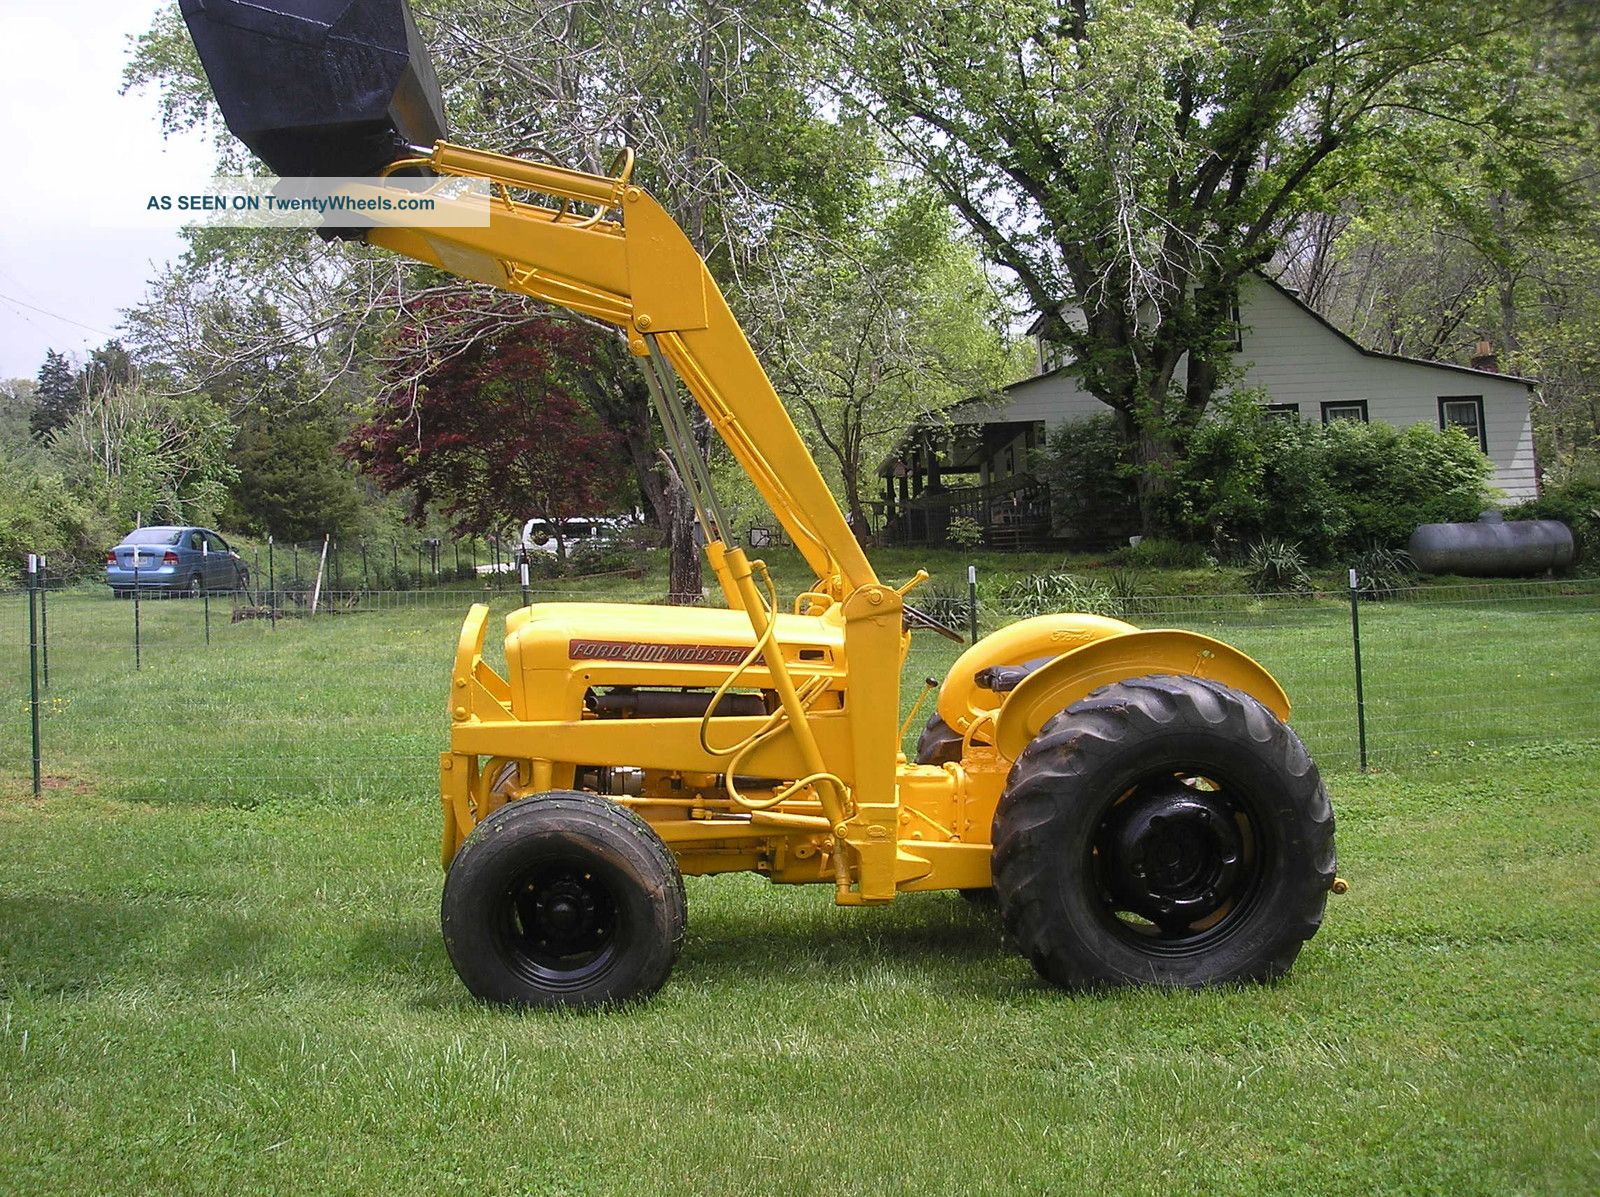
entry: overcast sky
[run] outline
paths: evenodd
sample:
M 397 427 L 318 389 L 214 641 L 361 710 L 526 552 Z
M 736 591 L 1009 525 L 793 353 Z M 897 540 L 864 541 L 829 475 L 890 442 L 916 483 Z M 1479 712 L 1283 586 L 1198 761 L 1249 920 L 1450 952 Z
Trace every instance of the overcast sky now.
M 140 220 L 143 198 L 154 191 L 196 189 L 211 173 L 211 155 L 202 136 L 163 139 L 153 93 L 118 94 L 131 37 L 147 28 L 154 13 L 172 0 L 0 0 L 0 112 L 5 114 L 6 181 L 0 189 L 0 378 L 32 377 L 49 347 L 81 357 L 115 333 L 120 310 L 136 303 L 159 266 L 182 251 L 177 231 Z

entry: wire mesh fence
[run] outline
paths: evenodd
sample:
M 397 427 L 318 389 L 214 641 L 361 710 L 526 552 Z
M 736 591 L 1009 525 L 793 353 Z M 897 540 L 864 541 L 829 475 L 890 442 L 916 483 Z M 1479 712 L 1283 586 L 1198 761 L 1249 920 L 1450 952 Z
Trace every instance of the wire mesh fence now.
M 221 597 L 203 598 L 117 600 L 102 588 L 53 589 L 41 596 L 50 668 L 40 706 L 44 784 L 156 801 L 239 803 L 386 801 L 433 802 L 436 755 L 447 739 L 444 688 L 460 620 L 472 602 L 487 602 L 497 618 L 525 603 L 519 577 L 500 587 L 476 579 L 460 586 L 403 590 L 332 589 L 316 608 L 286 599 L 259 619 L 260 596 Z M 1516 742 L 1600 737 L 1600 580 L 1419 587 L 1358 604 L 1366 742 L 1369 761 L 1385 764 Z M 1141 626 L 1185 628 L 1214 637 L 1251 654 L 1278 677 L 1295 703 L 1293 723 L 1325 769 L 1352 768 L 1361 757 L 1350 595 L 1324 593 L 1307 596 L 1256 598 L 1246 595 L 1138 596 L 1121 599 L 1121 616 Z M 0 778 L 25 783 L 31 760 L 28 595 L 0 593 Z M 614 575 L 527 588 L 526 600 L 661 601 L 660 583 Z M 918 636 L 906 676 L 942 676 L 961 648 L 937 636 Z M 1006 617 L 987 611 L 986 627 Z

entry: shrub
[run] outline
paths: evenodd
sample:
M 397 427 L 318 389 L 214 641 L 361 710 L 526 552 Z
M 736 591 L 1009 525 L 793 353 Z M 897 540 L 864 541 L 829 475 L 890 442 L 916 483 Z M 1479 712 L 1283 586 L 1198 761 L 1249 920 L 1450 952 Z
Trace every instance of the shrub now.
M 1119 563 L 1135 567 L 1196 569 L 1217 566 L 1216 557 L 1202 544 L 1158 537 L 1142 537 L 1139 542 L 1118 550 L 1114 556 Z
M 947 537 L 950 543 L 961 549 L 970 549 L 979 545 L 983 538 L 983 531 L 978 521 L 969 516 L 957 516 L 950 520 L 947 529 Z
M 1504 513 L 1507 520 L 1549 519 L 1562 521 L 1572 530 L 1581 559 L 1591 564 L 1600 556 L 1600 466 L 1592 470 L 1577 473 L 1557 483 L 1546 485 L 1540 498 L 1508 507 Z
M 1372 545 L 1395 549 L 1404 544 L 1417 524 L 1472 519 L 1493 501 L 1487 482 L 1493 466 L 1461 429 L 1437 430 L 1425 424 L 1399 429 L 1385 424 L 1336 421 L 1327 426 L 1269 417 L 1252 402 L 1222 403 L 1191 435 L 1185 464 L 1174 486 L 1170 524 L 1188 541 L 1209 541 L 1215 546 L 1273 540 L 1294 542 L 1305 557 L 1314 560 L 1341 559 Z
M 1079 612 L 1116 617 L 1121 614 L 1124 606 L 1105 584 L 1096 580 L 1082 579 L 1067 573 L 1045 573 L 1023 577 L 1002 585 L 992 601 L 1006 614 L 1019 618 L 1062 612 Z
M 580 576 L 623 571 L 641 564 L 641 558 L 638 553 L 624 545 L 604 544 L 580 544 L 568 550 L 567 573 Z
M 1397 592 L 1416 584 L 1419 572 L 1408 551 L 1379 546 L 1370 546 L 1351 559 L 1357 575 L 1357 590 L 1361 597 L 1378 600 L 1393 597 Z
M 968 622 L 968 593 L 964 586 L 958 589 L 953 587 L 947 588 L 934 584 L 916 594 L 913 605 L 938 621 L 958 630 L 966 627 Z
M 1404 545 L 1418 524 L 1473 520 L 1494 501 L 1487 484 L 1493 467 L 1476 442 L 1455 426 L 1441 431 L 1423 423 L 1398 429 L 1388 425 L 1336 420 L 1323 430 L 1328 474 L 1333 489 L 1343 497 L 1350 516 L 1348 531 L 1335 550 L 1352 554 L 1369 545 L 1392 547 Z
M 1125 543 L 1127 536 L 1138 530 L 1137 503 L 1131 453 L 1110 415 L 1066 422 L 1050 431 L 1045 447 L 1035 453 L 1034 470 L 1050 486 L 1052 534 L 1077 542 L 1098 545 Z
M 1194 567 L 1206 564 L 1203 545 L 1217 555 L 1237 553 L 1236 546 L 1266 541 L 1293 542 L 1305 559 L 1344 560 L 1370 546 L 1401 548 L 1419 523 L 1471 520 L 1494 501 L 1488 482 L 1493 467 L 1476 443 L 1457 427 L 1440 431 L 1424 423 L 1399 429 L 1387 424 L 1337 421 L 1327 425 L 1268 416 L 1250 394 L 1227 396 L 1189 434 L 1162 519 L 1186 548 L 1177 551 L 1170 540 L 1145 541 L 1135 551 L 1119 550 L 1118 559 L 1133 565 Z M 1108 544 L 1122 541 L 1136 526 L 1137 505 L 1131 456 L 1112 419 L 1104 417 L 1064 424 L 1052 432 L 1035 468 L 1051 486 L 1053 532 L 1081 543 Z
M 75 496 L 60 475 L 52 472 L 37 472 L 0 450 L 0 586 L 15 585 L 20 579 L 26 553 L 48 554 L 51 577 L 61 578 L 96 569 L 107 546 L 118 538 L 102 515 Z
M 1246 571 L 1245 583 L 1250 593 L 1260 596 L 1271 594 L 1308 594 L 1311 589 L 1311 580 L 1307 571 L 1305 558 L 1298 545 L 1292 542 L 1270 537 L 1252 544 L 1248 550 L 1245 563 Z

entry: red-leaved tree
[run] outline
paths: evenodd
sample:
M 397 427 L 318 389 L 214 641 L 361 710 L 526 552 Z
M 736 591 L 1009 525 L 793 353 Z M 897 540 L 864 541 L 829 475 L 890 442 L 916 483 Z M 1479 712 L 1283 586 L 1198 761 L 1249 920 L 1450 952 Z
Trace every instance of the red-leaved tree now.
M 473 338 L 382 393 L 371 416 L 344 441 L 341 451 L 389 493 L 409 491 L 417 517 L 431 504 L 446 512 L 459 535 L 501 527 L 535 517 L 554 525 L 574 516 L 603 514 L 633 507 L 638 496 L 623 440 L 582 401 L 584 374 L 604 350 L 602 331 L 574 322 L 553 318 L 528 322 Z M 428 324 L 433 337 L 451 313 L 432 313 Z

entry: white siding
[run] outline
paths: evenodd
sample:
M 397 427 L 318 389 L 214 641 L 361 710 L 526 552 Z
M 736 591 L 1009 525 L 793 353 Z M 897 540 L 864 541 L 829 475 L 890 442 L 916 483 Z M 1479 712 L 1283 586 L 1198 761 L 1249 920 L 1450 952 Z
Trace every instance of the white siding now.
M 1272 403 L 1297 403 L 1301 418 L 1320 422 L 1324 403 L 1366 400 L 1369 419 L 1402 427 L 1417 423 L 1439 427 L 1439 398 L 1478 396 L 1483 399 L 1486 451 L 1495 469 L 1491 481 L 1512 501 L 1537 496 L 1528 383 L 1495 374 L 1365 353 L 1327 327 L 1300 303 L 1268 283 L 1257 280 L 1246 284 L 1241 293 L 1242 347 L 1240 358 L 1246 365 L 1244 386 L 1262 388 Z M 975 422 L 1036 420 L 1052 425 L 1107 412 L 1106 407 L 1080 387 L 1069 371 L 1061 370 L 1012 385 L 1000 403 L 958 411 L 954 418 Z
M 965 422 L 1043 421 L 1051 425 L 1108 413 L 1109 409 L 1097 399 L 1082 389 L 1071 373 L 1064 369 L 1014 384 L 1006 390 L 1003 400 L 997 403 L 969 409 L 963 408 L 951 413 L 953 417 Z

